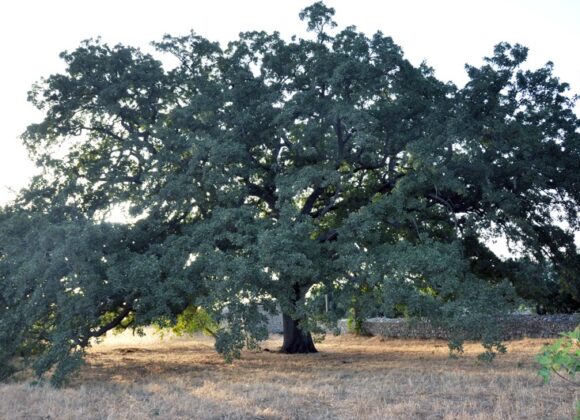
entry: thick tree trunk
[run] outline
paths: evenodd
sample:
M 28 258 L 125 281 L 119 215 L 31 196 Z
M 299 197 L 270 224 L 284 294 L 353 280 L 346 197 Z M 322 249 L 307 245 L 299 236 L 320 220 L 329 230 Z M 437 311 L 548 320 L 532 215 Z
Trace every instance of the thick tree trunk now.
M 297 353 L 317 353 L 311 334 L 302 330 L 299 326 L 299 321 L 286 314 L 283 314 L 283 344 L 281 350 L 282 353 L 296 354 Z M 290 302 L 294 305 L 296 305 L 300 298 L 304 298 L 306 290 L 305 289 L 301 289 L 299 285 L 294 285 L 294 295 Z
M 283 343 L 281 352 L 290 354 L 303 353 L 317 353 L 311 334 L 309 332 L 305 332 L 300 329 L 298 325 L 298 321 L 294 320 L 289 316 L 283 313 Z

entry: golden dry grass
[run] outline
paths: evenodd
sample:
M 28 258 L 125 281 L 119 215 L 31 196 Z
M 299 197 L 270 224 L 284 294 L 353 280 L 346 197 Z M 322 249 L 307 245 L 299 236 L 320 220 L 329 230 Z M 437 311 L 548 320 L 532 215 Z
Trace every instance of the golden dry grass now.
M 237 419 L 246 418 L 273 419 L 417 419 L 569 419 L 573 417 L 573 405 L 579 394 L 559 380 L 544 386 L 536 373 L 534 357 L 546 340 L 522 340 L 509 343 L 509 352 L 489 366 L 477 362 L 476 356 L 482 349 L 477 345 L 468 345 L 464 357 L 450 360 L 445 342 L 430 340 L 381 340 L 377 338 L 329 337 L 318 346 L 320 353 L 309 355 L 284 355 L 273 352 L 244 353 L 243 358 L 228 366 L 213 350 L 211 340 L 205 339 L 125 342 L 113 339 L 91 349 L 86 365 L 68 388 L 34 387 L 25 382 L 0 385 L 0 419 L 180 419 L 203 418 Z M 273 350 L 281 344 L 279 338 L 265 342 L 264 347 Z

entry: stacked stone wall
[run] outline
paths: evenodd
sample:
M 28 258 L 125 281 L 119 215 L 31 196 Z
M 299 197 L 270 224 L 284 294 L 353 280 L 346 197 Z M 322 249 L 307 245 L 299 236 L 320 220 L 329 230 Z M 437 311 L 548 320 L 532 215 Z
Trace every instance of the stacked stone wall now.
M 504 340 L 508 340 L 524 338 L 549 338 L 558 337 L 560 333 L 573 330 L 580 324 L 580 314 L 535 315 L 513 314 L 499 320 L 502 327 Z M 440 328 L 433 327 L 428 321 L 382 318 L 367 319 L 363 324 L 364 332 L 371 335 L 395 338 L 445 339 L 449 336 L 446 331 Z M 338 325 L 340 333 L 348 333 L 347 320 L 341 320 Z

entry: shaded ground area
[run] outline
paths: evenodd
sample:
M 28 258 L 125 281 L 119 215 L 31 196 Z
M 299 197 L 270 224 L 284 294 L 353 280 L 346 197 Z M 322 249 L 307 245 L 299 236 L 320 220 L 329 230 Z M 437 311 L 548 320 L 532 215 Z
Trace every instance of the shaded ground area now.
M 476 357 L 482 348 L 476 345 L 467 345 L 465 356 L 450 360 L 445 342 L 433 340 L 381 340 L 377 338 L 348 337 L 329 337 L 318 346 L 320 353 L 305 355 L 283 355 L 271 351 L 245 352 L 242 359 L 228 365 L 214 352 L 212 342 L 207 339 L 156 341 L 126 341 L 112 340 L 92 348 L 85 367 L 68 388 L 59 390 L 48 387 L 32 387 L 26 383 L 0 384 L 0 419 L 73 419 L 162 418 L 166 419 L 207 418 L 224 419 L 253 418 L 269 419 L 328 418 L 394 419 L 413 418 L 446 419 L 496 419 L 517 418 L 568 419 L 573 417 L 573 403 L 580 395 L 560 380 L 544 386 L 536 374 L 535 355 L 547 340 L 531 339 L 510 342 L 508 354 L 500 357 L 490 366 L 479 363 Z M 273 339 L 263 345 L 273 351 L 281 345 L 281 340 Z

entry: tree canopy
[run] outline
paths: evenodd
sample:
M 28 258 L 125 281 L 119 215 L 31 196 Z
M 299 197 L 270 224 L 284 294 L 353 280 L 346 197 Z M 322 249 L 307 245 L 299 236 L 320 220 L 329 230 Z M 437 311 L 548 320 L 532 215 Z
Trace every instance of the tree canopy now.
M 245 32 L 225 48 L 194 33 L 181 37 L 166 36 L 154 45 L 158 53 L 174 57 L 174 66 L 132 47 L 87 41 L 71 52 L 61 53 L 67 71 L 45 78 L 30 91 L 29 100 L 44 113 L 43 121 L 29 126 L 22 140 L 43 171 L 0 216 L 0 373 L 6 377 L 15 367 L 14 356 L 30 356 L 39 375 L 56 366 L 53 380 L 56 384 L 78 365 L 88 344 L 111 329 L 170 323 L 190 308 L 202 308 L 219 323 L 215 347 L 227 357 L 237 357 L 241 349 L 265 337 L 264 312 L 283 312 L 285 336 L 283 352 L 316 351 L 310 333 L 350 309 L 360 317 L 378 313 L 427 318 L 452 332 L 452 345 L 460 348 L 463 339 L 480 338 L 489 351 L 500 347 L 496 318 L 526 299 L 556 310 L 576 310 L 580 305 L 580 259 L 573 235 L 578 229 L 580 126 L 567 85 L 554 76 L 551 62 L 536 70 L 523 69 L 528 50 L 520 45 L 498 44 L 481 67 L 465 66 L 470 80 L 463 88 L 439 80 L 427 65 L 413 66 L 392 39 L 379 32 L 369 37 L 352 26 L 339 30 L 333 20 L 334 10 L 318 2 L 299 13 L 313 36 L 285 40 L 277 33 Z M 505 237 L 516 251 L 511 259 L 499 259 L 490 248 L 491 238 Z M 126 223 L 108 223 L 107 212 L 122 207 L 132 216 Z M 320 296 L 332 294 L 332 312 L 321 311 Z

